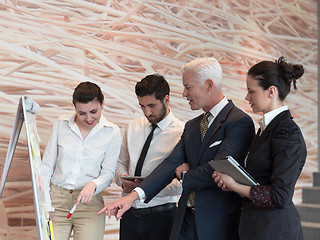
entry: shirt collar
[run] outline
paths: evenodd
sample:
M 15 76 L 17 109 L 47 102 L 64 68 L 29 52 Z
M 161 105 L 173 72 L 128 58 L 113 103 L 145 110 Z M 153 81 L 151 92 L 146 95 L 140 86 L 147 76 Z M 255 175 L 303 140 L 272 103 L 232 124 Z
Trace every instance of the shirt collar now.
M 160 130 L 163 131 L 170 125 L 170 124 L 173 120 L 174 117 L 171 111 L 170 111 L 168 115 L 163 119 L 159 122 L 157 124 L 158 128 L 162 129 Z M 150 123 L 149 125 L 151 126 Z
M 220 112 L 228 103 L 228 101 L 226 97 L 224 95 L 224 98 L 210 110 L 211 115 L 215 118 Z
M 99 129 L 103 127 L 103 126 L 106 127 L 113 127 L 113 125 L 102 115 L 101 115 L 99 123 L 95 126 L 95 128 L 99 128 Z M 76 124 L 75 121 L 76 113 L 73 113 L 75 114 L 64 116 L 62 116 L 62 119 L 65 121 L 67 121 L 70 127 Z
M 265 130 L 269 123 L 278 115 L 282 112 L 288 110 L 288 108 L 285 104 L 285 106 L 282 106 L 271 111 L 264 114 L 264 116 L 259 120 L 259 124 L 261 128 L 261 130 Z

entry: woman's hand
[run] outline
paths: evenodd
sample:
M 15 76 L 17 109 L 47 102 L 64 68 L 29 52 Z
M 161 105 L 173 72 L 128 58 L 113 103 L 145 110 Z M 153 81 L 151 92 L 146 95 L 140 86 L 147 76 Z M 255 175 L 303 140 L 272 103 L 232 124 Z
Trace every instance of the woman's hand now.
M 219 187 L 224 191 L 234 191 L 238 183 L 231 177 L 229 175 L 221 173 L 217 171 L 215 171 L 212 175 L 212 177 L 217 185 Z
M 217 171 L 214 171 L 213 175 L 212 173 L 212 178 L 213 178 L 215 183 L 217 183 L 217 186 L 221 188 L 224 191 L 233 191 L 237 193 L 241 196 L 245 197 L 250 198 L 250 191 L 251 187 L 249 186 L 238 183 L 230 176 L 226 174 L 221 173 Z
M 81 191 L 76 201 L 78 208 L 79 203 L 89 204 L 93 196 L 97 186 L 94 182 L 90 181 L 85 186 Z

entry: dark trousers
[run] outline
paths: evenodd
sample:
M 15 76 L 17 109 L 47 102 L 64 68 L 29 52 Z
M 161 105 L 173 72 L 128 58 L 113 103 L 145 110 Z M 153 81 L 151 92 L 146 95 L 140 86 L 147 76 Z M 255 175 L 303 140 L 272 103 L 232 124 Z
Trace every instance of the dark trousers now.
M 169 237 L 174 218 L 176 212 L 176 208 L 170 210 L 146 215 L 142 216 L 136 215 L 129 210 L 125 212 L 120 221 L 120 240 L 165 240 L 169 239 Z
M 178 240 L 198 240 L 196 225 L 195 217 L 194 212 L 190 209 L 192 208 L 187 207 L 185 213 L 181 229 L 180 233 L 178 237 Z

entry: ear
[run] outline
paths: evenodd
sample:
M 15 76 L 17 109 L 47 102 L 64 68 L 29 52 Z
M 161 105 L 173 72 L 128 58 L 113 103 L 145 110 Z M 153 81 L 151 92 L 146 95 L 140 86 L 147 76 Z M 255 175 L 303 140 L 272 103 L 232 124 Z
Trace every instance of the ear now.
M 270 98 L 274 98 L 276 95 L 277 97 L 278 91 L 277 87 L 273 86 L 271 86 L 267 89 L 268 97 Z
M 209 91 L 213 88 L 214 84 L 213 80 L 211 79 L 207 79 L 205 83 L 207 88 Z
M 169 105 L 170 99 L 169 95 L 166 95 L 163 100 L 164 103 L 167 107 Z

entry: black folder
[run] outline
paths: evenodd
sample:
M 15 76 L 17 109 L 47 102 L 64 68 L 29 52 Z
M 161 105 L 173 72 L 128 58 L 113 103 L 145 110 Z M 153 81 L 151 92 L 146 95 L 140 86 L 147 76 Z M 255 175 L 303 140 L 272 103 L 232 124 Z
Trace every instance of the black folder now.
M 209 163 L 212 168 L 217 171 L 223 173 L 227 174 L 233 178 L 238 183 L 250 186 L 259 185 L 259 184 L 242 166 L 235 160 L 230 156 L 228 156 L 222 159 L 212 160 Z

